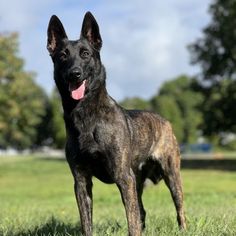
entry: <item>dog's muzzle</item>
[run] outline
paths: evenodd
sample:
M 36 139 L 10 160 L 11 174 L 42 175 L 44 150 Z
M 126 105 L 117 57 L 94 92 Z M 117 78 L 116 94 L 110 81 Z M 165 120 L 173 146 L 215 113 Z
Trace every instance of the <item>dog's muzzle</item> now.
M 69 72 L 68 76 L 69 78 L 69 82 L 83 82 L 81 81 L 80 80 L 82 76 L 82 71 L 78 68 L 77 68 L 73 69 L 73 70 Z

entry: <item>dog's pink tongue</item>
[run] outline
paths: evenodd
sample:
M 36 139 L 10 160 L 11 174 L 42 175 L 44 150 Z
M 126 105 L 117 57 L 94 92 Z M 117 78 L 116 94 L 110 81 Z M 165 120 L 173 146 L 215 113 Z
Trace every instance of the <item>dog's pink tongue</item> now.
M 82 84 L 76 89 L 71 92 L 71 95 L 74 100 L 79 100 L 83 98 L 84 97 L 85 89 L 85 79 Z

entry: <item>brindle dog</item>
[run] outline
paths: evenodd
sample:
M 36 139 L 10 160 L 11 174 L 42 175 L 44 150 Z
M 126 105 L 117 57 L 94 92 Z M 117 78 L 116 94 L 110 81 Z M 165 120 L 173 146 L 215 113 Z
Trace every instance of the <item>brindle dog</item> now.
M 182 229 L 186 228 L 183 206 L 183 197 L 180 174 L 180 155 L 178 145 L 169 122 L 158 115 L 150 112 L 134 110 L 126 110 L 121 107 L 108 95 L 105 84 L 106 76 L 105 69 L 100 60 L 100 50 L 102 46 L 102 41 L 97 22 L 91 13 L 87 12 L 83 21 L 81 33 L 79 40 L 68 40 L 66 33 L 61 22 L 55 15 L 51 17 L 48 28 L 48 39 L 47 48 L 54 64 L 54 79 L 61 96 L 64 113 L 64 117 L 67 134 L 66 153 L 67 160 L 74 178 L 74 188 L 79 210 L 83 235 L 92 236 L 92 177 L 94 176 L 106 183 L 115 183 L 119 188 L 127 216 L 129 236 L 140 236 L 145 225 L 145 212 L 142 201 L 142 195 L 144 183 L 147 178 L 156 183 L 160 180 L 164 180 L 170 191 L 176 208 L 178 224 Z

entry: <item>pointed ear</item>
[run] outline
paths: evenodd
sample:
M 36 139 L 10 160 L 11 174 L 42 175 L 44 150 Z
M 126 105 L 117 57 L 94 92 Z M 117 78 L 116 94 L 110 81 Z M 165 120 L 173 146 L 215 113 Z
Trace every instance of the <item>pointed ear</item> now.
M 89 12 L 87 12 L 84 17 L 83 24 L 82 22 L 81 38 L 86 38 L 90 43 L 96 50 L 100 50 L 102 46 L 102 39 L 99 32 L 99 27 L 93 15 Z
M 51 56 L 52 55 L 53 55 L 61 42 L 62 42 L 62 40 L 67 38 L 67 36 L 63 26 L 61 22 L 57 16 L 53 15 L 50 20 L 49 22 L 47 34 L 48 36 L 47 44 L 47 48 Z

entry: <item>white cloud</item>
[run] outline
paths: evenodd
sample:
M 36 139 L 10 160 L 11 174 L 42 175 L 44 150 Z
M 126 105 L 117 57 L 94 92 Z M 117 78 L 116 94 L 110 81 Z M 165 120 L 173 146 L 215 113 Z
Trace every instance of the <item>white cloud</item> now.
M 200 35 L 200 31 L 207 23 L 209 18 L 207 14 L 207 10 L 210 0 L 184 0 L 180 1 L 176 0 L 156 1 L 157 0 L 144 1 L 138 0 L 134 1 L 108 1 L 110 0 L 96 2 L 71 0 L 67 1 L 57 0 L 49 1 L 45 0 L 37 1 L 23 0 L 19 1 L 15 0 L 10 0 L 0 3 L 0 27 L 3 31 L 7 30 L 20 32 L 21 54 L 26 60 L 26 68 L 38 72 L 37 81 L 45 88 L 50 91 L 54 85 L 52 77 L 52 64 L 46 50 L 46 36 L 47 26 L 49 19 L 52 14 L 57 14 L 62 21 L 69 37 L 73 39 L 79 36 L 83 15 L 88 10 L 92 11 L 99 23 L 104 43 L 102 51 L 102 58 L 108 74 L 107 83 L 110 94 L 116 99 L 121 99 L 128 96 L 141 96 L 147 98 L 153 95 L 160 86 L 166 79 L 170 79 L 182 73 L 194 73 L 197 69 L 189 66 L 189 54 L 185 46 L 193 41 Z
M 207 20 L 206 13 L 202 10 L 203 6 L 207 9 L 207 2 L 203 2 L 194 8 L 190 8 L 191 4 L 181 5 L 174 1 L 149 1 L 148 5 L 141 1 L 137 4 L 121 18 L 115 18 L 112 22 L 104 19 L 103 27 L 110 30 L 105 32 L 105 39 L 109 40 L 108 45 L 105 43 L 103 52 L 108 70 L 112 73 L 112 81 L 108 80 L 108 86 L 111 90 L 111 94 L 120 97 L 120 92 L 116 95 L 114 88 L 121 86 L 123 93 L 122 97 L 127 96 L 135 96 L 149 97 L 154 94 L 163 82 L 176 76 L 183 73 L 193 73 L 197 70 L 189 65 L 189 56 L 186 45 L 194 41 L 196 36 L 200 31 L 200 27 L 196 27 L 196 21 L 198 22 L 198 26 L 202 26 L 206 24 Z M 188 8 L 188 12 L 183 11 L 184 7 Z M 116 86 L 109 85 L 115 83 Z

